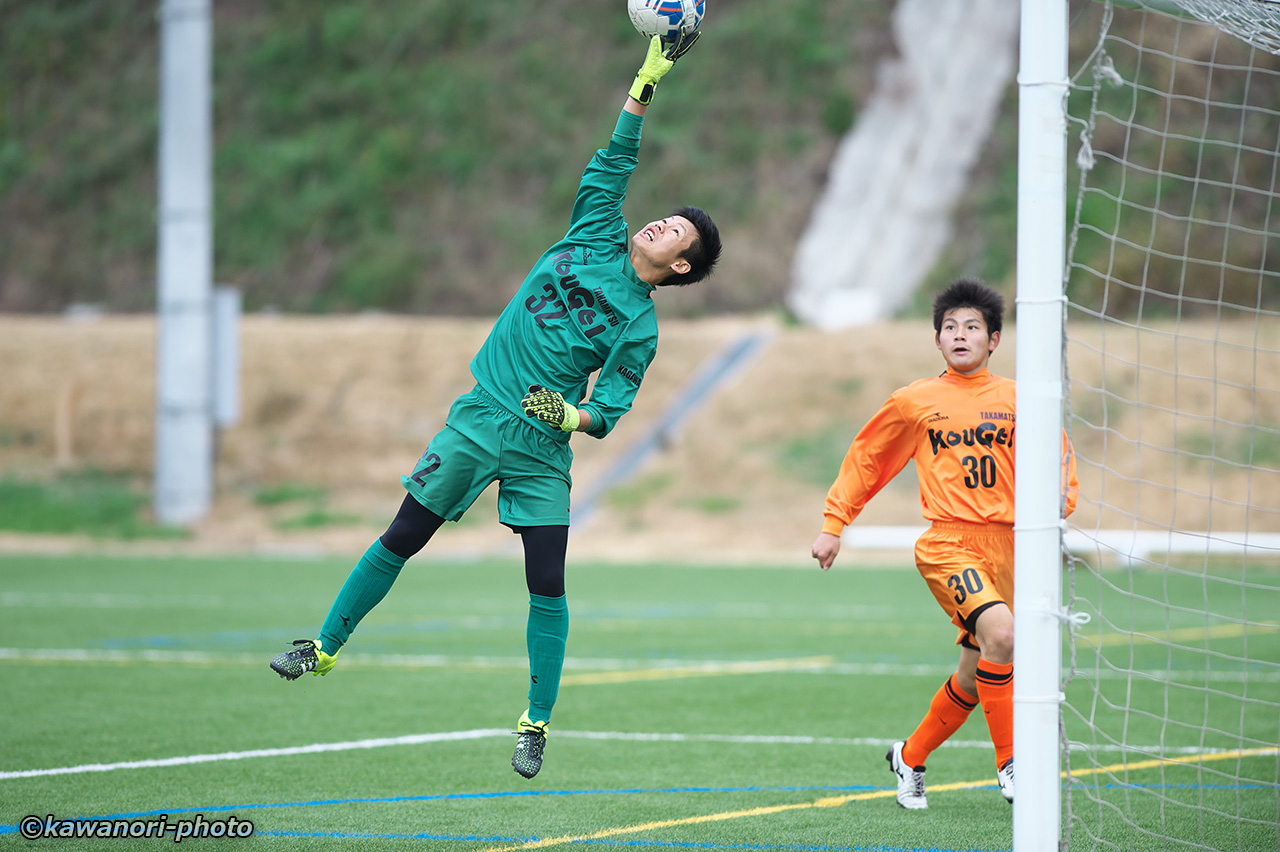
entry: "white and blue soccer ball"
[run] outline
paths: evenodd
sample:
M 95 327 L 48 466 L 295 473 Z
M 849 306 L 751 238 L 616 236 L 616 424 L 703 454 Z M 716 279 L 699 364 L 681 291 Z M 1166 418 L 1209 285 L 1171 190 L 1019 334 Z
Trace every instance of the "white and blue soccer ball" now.
M 683 27 L 694 32 L 701 26 L 705 8 L 705 0 L 628 0 L 628 14 L 637 31 L 647 38 L 657 35 L 665 39 L 675 38 Z

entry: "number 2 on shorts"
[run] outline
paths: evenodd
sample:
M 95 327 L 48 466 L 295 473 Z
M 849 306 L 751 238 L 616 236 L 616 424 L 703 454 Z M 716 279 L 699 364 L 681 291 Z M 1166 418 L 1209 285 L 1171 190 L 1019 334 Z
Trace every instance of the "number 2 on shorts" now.
M 420 485 L 425 485 L 422 478 L 438 469 L 441 464 L 441 459 L 436 453 L 428 453 L 423 456 L 419 463 L 419 468 L 411 475 L 411 479 Z

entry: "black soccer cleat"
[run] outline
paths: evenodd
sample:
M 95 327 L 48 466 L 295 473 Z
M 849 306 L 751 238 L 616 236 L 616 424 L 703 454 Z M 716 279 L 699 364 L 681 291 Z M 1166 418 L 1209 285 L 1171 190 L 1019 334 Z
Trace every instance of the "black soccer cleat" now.
M 321 676 L 325 675 L 333 668 L 337 654 L 330 655 L 323 653 L 319 640 L 302 639 L 293 641 L 293 649 L 275 656 L 270 663 L 270 668 L 286 680 L 295 680 L 308 671 Z
M 526 778 L 533 778 L 540 770 L 546 741 L 548 722 L 534 722 L 530 720 L 526 711 L 518 722 L 516 731 L 517 741 L 512 760 L 512 764 L 516 772 Z

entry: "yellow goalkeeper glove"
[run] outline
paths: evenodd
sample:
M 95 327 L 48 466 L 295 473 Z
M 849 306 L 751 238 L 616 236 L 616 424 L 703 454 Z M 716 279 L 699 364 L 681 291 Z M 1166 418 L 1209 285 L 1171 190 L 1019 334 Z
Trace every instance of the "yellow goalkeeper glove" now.
M 560 393 L 539 385 L 530 385 L 528 393 L 521 399 L 521 406 L 526 415 L 552 425 L 565 432 L 576 431 L 580 423 L 580 416 L 576 407 L 568 404 Z
M 651 38 L 646 57 L 629 91 L 629 95 L 641 104 L 647 105 L 651 100 L 659 80 L 672 68 L 676 61 L 690 49 L 700 36 L 700 30 L 691 32 L 681 30 L 677 37 L 667 42 L 663 41 L 661 37 L 656 35 Z

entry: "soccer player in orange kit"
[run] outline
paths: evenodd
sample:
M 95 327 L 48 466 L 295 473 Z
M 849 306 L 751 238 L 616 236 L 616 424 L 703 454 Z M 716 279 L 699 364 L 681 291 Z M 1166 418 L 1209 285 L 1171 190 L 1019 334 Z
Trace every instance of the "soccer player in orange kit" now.
M 922 722 L 906 740 L 894 743 L 886 757 L 898 781 L 897 803 L 908 809 L 926 809 L 925 761 L 981 703 L 995 749 L 998 785 L 1003 796 L 1013 802 L 1013 685 L 1014 483 L 1015 381 L 988 373 L 988 361 L 1000 342 L 1004 304 L 1000 294 L 980 282 L 959 278 L 938 295 L 933 304 L 934 340 L 948 367 L 941 375 L 915 382 L 894 392 L 854 439 L 826 499 L 823 529 L 811 549 L 822 570 L 829 570 L 839 552 L 841 534 L 867 504 L 911 460 L 915 460 L 923 515 L 932 525 L 915 543 L 916 565 L 936 599 L 959 629 L 960 657 L 956 672 L 938 689 Z M 1074 511 L 1078 494 L 1074 455 L 1064 431 L 1063 513 Z

